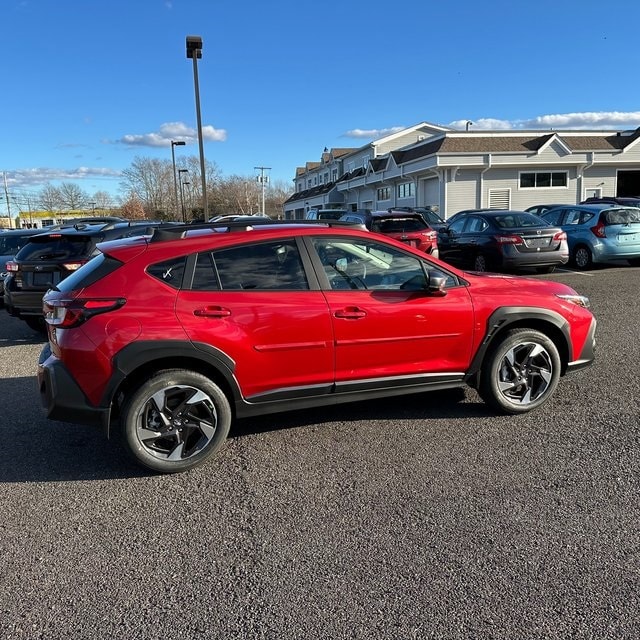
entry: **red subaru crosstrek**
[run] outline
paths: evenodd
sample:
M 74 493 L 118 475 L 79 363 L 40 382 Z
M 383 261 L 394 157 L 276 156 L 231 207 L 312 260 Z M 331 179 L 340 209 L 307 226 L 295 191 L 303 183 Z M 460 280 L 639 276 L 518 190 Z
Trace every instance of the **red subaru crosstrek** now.
M 561 376 L 593 362 L 595 323 L 586 298 L 562 283 L 517 277 L 465 273 L 398 241 L 341 222 L 261 223 L 234 223 L 179 226 L 155 230 L 153 235 L 100 244 L 101 253 L 49 291 L 43 301 L 49 339 L 39 361 L 38 378 L 42 400 L 50 419 L 102 425 L 107 433 L 120 429 L 126 450 L 143 466 L 161 472 L 178 472 L 194 467 L 216 452 L 226 439 L 232 419 L 273 412 L 472 385 L 496 411 L 518 414 L 537 408 L 552 395 Z

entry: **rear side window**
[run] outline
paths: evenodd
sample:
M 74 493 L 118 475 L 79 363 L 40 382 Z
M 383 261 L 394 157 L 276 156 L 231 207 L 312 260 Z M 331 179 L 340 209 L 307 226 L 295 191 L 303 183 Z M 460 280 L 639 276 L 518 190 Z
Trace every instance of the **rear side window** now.
M 213 252 L 213 266 L 223 290 L 308 290 L 309 286 L 298 249 L 294 240 L 245 245 Z M 216 278 L 212 276 L 209 280 L 213 284 Z M 200 255 L 197 262 L 200 263 Z
M 180 257 L 150 265 L 147 269 L 147 273 L 157 279 L 167 284 L 176 289 L 180 289 L 182 286 L 186 263 L 186 257 Z
M 31 261 L 63 261 L 77 259 L 86 259 L 91 253 L 93 246 L 91 238 L 86 236 L 78 235 L 53 234 L 46 236 L 37 236 L 32 238 L 16 255 L 16 260 Z

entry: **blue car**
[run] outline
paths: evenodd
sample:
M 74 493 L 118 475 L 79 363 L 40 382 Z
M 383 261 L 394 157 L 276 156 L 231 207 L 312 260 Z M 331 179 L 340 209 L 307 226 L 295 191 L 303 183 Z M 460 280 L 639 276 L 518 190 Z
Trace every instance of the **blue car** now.
M 590 268 L 594 263 L 609 263 L 625 259 L 633 266 L 640 266 L 640 208 L 624 206 L 608 203 L 601 204 L 571 205 L 559 206 L 544 213 L 540 216 L 549 224 L 560 227 L 566 232 L 571 262 L 576 268 L 581 270 Z

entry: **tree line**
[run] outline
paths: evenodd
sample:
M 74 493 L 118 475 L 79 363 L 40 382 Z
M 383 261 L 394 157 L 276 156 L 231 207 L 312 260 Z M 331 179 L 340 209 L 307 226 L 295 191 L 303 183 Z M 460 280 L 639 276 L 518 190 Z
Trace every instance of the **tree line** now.
M 92 210 L 119 212 L 129 218 L 188 220 L 204 218 L 200 164 L 198 156 L 182 156 L 176 166 L 176 178 L 174 182 L 173 161 L 136 156 L 130 166 L 123 170 L 120 186 L 120 194 L 115 198 L 102 190 L 89 195 L 74 183 L 63 182 L 59 186 L 47 185 L 37 194 L 37 206 L 47 211 Z M 224 177 L 215 162 L 205 161 L 208 210 L 207 217 L 224 214 L 254 214 L 262 211 L 262 183 L 254 176 L 231 175 Z M 274 183 L 265 183 L 264 197 L 265 213 L 274 218 L 281 216 L 283 203 L 292 194 L 292 189 L 282 180 Z

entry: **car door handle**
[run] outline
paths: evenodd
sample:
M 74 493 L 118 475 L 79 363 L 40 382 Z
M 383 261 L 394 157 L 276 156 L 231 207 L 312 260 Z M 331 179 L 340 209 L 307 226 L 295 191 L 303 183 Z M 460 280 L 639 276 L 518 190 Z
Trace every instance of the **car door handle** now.
M 336 318 L 355 319 L 360 319 L 366 317 L 366 312 L 356 307 L 347 307 L 347 308 L 337 311 L 333 314 Z
M 219 318 L 228 317 L 232 314 L 230 310 L 222 307 L 207 307 L 203 308 L 194 310 L 193 314 L 198 317 L 208 317 Z

